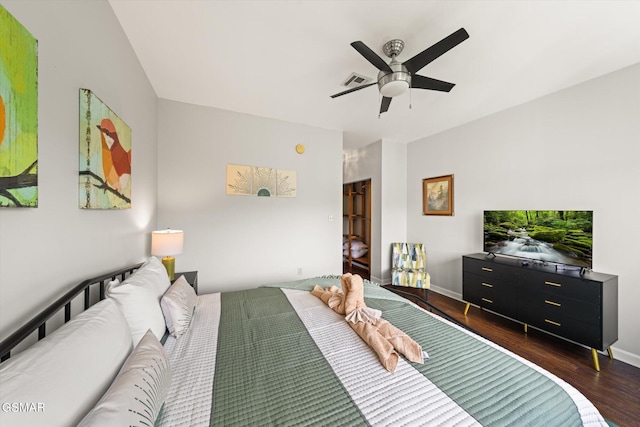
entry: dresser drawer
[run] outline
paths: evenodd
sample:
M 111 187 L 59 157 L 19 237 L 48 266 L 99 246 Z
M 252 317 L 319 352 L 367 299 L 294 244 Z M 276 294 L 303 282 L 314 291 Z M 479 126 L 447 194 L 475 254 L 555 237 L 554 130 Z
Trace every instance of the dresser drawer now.
M 552 295 L 564 296 L 587 301 L 600 305 L 601 295 L 601 282 L 596 282 L 584 279 L 541 272 L 535 272 L 533 271 L 521 278 L 520 287 L 527 292 L 554 294 Z
M 463 275 L 464 287 L 474 287 L 479 289 L 483 289 L 490 293 L 505 295 L 503 296 L 515 297 L 516 293 L 516 287 L 517 285 L 515 281 L 507 280 L 498 277 L 485 274 L 478 274 L 467 271 L 463 271 Z
M 482 260 L 467 258 L 463 258 L 463 271 L 479 275 L 494 281 L 516 282 L 517 278 L 517 269 L 513 267 L 499 264 L 491 261 L 492 260 Z
M 463 299 L 468 302 L 472 303 L 507 316 L 513 317 L 517 311 L 516 309 L 515 288 L 515 283 L 495 281 L 487 277 L 466 271 L 463 271 L 463 278 L 464 282 L 463 291 Z
M 601 325 L 601 319 L 600 306 L 586 301 L 548 293 L 537 294 L 531 293 L 520 293 L 518 296 L 518 315 L 521 320 L 525 322 L 530 322 L 541 317 L 547 317 L 552 319 L 573 320 L 581 322 L 598 327 Z
M 552 316 L 545 316 L 541 314 L 536 318 L 526 323 L 545 331 L 555 334 L 559 336 L 582 344 L 594 348 L 602 350 L 602 345 L 601 328 L 597 326 L 592 325 L 572 319 L 556 318 Z

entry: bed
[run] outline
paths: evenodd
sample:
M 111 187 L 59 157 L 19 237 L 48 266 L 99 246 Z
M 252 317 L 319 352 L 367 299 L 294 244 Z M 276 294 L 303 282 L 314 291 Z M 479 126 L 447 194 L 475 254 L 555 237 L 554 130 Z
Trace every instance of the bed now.
M 415 425 L 442 426 L 607 425 L 595 407 L 573 387 L 541 368 L 375 284 L 365 281 L 364 297 L 367 306 L 382 311 L 382 317 L 411 336 L 429 355 L 422 365 L 401 359 L 394 373 L 384 370 L 376 356 L 345 322 L 345 318 L 330 309 L 310 292 L 316 285 L 324 288 L 340 285 L 340 276 L 328 276 L 266 285 L 247 290 L 195 296 L 188 324 L 178 336 L 162 331 L 161 359 L 166 360 L 166 368 L 152 368 L 165 372 L 154 384 L 153 390 L 163 389 L 161 402 L 155 402 L 146 419 L 149 424 L 173 426 L 218 425 L 367 425 L 382 426 Z M 136 345 L 126 342 L 127 358 L 109 370 L 94 391 L 85 389 L 86 400 L 75 413 L 67 407 L 73 424 L 115 425 L 104 420 L 123 412 L 131 413 L 127 399 L 119 406 L 105 400 L 125 371 L 138 347 L 147 342 L 152 331 L 148 330 Z M 0 425 L 56 425 L 54 403 L 41 402 L 17 386 L 10 390 L 0 389 L 1 402 L 44 403 L 46 411 L 1 411 Z M 23 352 L 0 364 L 0 382 L 11 378 L 18 385 L 16 365 L 24 375 Z M 118 274 L 99 276 L 100 297 L 109 299 L 109 288 Z M 0 352 L 5 358 L 15 339 L 2 342 Z M 67 324 L 35 345 L 55 340 Z M 90 418 L 101 404 L 103 418 Z M 60 388 L 72 394 L 69 381 Z M 117 322 L 110 321 L 109 334 L 115 329 Z M 78 370 L 81 362 L 66 361 Z M 32 331 L 37 329 L 36 322 L 31 322 Z M 155 289 L 154 300 L 161 289 Z M 30 363 L 36 357 L 27 355 Z

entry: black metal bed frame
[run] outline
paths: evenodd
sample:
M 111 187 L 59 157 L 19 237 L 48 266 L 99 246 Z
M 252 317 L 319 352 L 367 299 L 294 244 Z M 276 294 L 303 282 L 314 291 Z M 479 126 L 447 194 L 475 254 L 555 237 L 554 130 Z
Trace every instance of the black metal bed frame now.
M 38 329 L 38 340 L 43 339 L 46 335 L 46 322 L 53 316 L 59 312 L 64 308 L 64 323 L 67 323 L 71 318 L 71 302 L 80 294 L 84 291 L 84 306 L 83 310 L 86 310 L 92 305 L 90 301 L 90 290 L 93 285 L 99 285 L 99 300 L 105 299 L 105 288 L 107 281 L 112 281 L 119 277 L 121 281 L 140 267 L 143 263 L 140 263 L 84 280 L 51 304 L 12 334 L 0 343 L 0 363 L 10 358 L 12 349 L 14 348 Z
M 65 307 L 64 324 L 71 320 L 71 302 L 80 294 L 84 292 L 84 306 L 83 310 L 87 310 L 91 305 L 90 298 L 90 290 L 92 286 L 99 285 L 99 300 L 103 300 L 105 296 L 105 289 L 107 281 L 112 281 L 119 277 L 121 281 L 140 267 L 143 263 L 140 263 L 84 280 L 51 304 L 12 334 L 0 343 L 0 363 L 10 358 L 12 350 L 35 331 L 38 330 L 38 341 L 46 337 L 46 322 Z M 426 306 L 432 311 L 436 311 L 439 315 L 456 324 L 478 335 L 483 336 L 468 326 L 462 323 L 436 307 L 423 298 L 415 294 L 401 290 L 394 286 L 389 285 L 385 288 L 399 295 L 417 302 Z

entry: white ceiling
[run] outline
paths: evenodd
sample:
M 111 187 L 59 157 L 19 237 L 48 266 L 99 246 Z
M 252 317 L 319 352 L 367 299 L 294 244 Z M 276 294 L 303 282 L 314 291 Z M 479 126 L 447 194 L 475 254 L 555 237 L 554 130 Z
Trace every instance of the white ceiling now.
M 400 142 L 408 142 L 439 132 L 633 64 L 640 62 L 640 1 L 352 1 L 318 1 L 110 0 L 113 9 L 132 45 L 158 96 L 162 98 L 343 131 L 345 148 L 359 147 L 381 139 Z M 378 118 L 380 99 L 375 86 L 333 99 L 329 95 L 345 90 L 340 85 L 352 71 L 375 78 L 378 71 L 349 45 L 359 39 L 386 60 L 381 47 L 389 39 L 398 38 L 405 40 L 405 49 L 398 59 L 404 61 L 462 27 L 468 31 L 470 38 L 422 69 L 420 74 L 457 84 L 450 93 L 413 89 L 411 111 L 408 93 L 393 99 L 389 111 Z

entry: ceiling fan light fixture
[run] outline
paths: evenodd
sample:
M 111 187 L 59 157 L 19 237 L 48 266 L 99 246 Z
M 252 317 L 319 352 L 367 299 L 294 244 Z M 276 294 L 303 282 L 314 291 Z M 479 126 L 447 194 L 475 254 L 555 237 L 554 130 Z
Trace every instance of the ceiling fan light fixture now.
M 403 80 L 394 80 L 385 84 L 380 88 L 380 92 L 382 96 L 389 97 L 393 97 L 398 96 L 406 92 L 409 87 L 408 82 Z
M 380 71 L 378 77 L 378 85 L 380 93 L 385 97 L 394 97 L 405 93 L 411 85 L 411 75 L 403 64 L 398 62 L 394 59 L 389 65 L 392 71 L 391 73 L 384 71 Z

